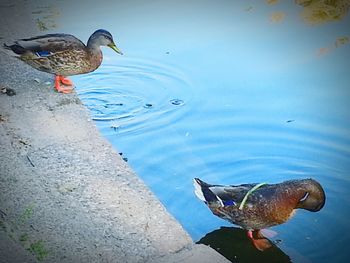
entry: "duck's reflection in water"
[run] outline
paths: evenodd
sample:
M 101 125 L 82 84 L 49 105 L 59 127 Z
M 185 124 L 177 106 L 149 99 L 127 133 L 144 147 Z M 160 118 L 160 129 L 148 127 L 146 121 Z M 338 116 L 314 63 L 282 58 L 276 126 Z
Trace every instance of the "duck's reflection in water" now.
M 224 256 L 230 261 L 239 263 L 250 262 L 248 263 L 257 262 L 261 263 L 264 262 L 275 263 L 273 262 L 279 263 L 292 262 L 289 256 L 287 255 L 280 249 L 275 245 L 268 249 L 263 252 L 257 250 L 247 236 L 246 231 L 242 229 L 233 227 L 221 227 L 220 229 L 216 230 L 207 234 L 197 242 L 203 244 L 208 245 L 217 251 Z

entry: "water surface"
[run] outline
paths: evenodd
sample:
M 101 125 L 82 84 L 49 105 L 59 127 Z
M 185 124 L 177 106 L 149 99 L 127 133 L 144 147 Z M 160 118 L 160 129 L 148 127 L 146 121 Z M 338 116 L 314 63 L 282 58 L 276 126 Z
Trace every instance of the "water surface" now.
M 74 34 L 85 41 L 95 29 L 104 28 L 112 32 L 123 57 L 104 47 L 104 62 L 94 73 L 73 77 L 77 91 L 84 104 L 91 110 L 91 114 L 102 134 L 127 158 L 131 166 L 153 191 L 170 212 L 190 234 L 194 240 L 209 244 L 234 262 L 252 262 L 256 260 L 272 262 L 348 262 L 350 195 L 350 95 L 350 47 L 345 38 L 350 37 L 349 16 L 344 16 L 341 20 L 313 25 L 302 19 L 303 8 L 290 1 L 271 5 L 264 1 L 186 1 L 131 1 L 123 2 L 101 1 L 88 1 L 82 6 L 64 1 L 52 4 L 59 12 L 55 28 L 48 31 L 60 31 Z M 252 252 L 252 246 L 239 229 L 214 216 L 193 194 L 192 178 L 199 177 L 208 182 L 222 184 L 235 184 L 259 182 L 273 183 L 291 179 L 311 177 L 321 182 L 328 198 L 325 206 L 318 214 L 300 210 L 288 223 L 272 228 L 279 233 L 273 239 L 277 244 L 269 253 Z

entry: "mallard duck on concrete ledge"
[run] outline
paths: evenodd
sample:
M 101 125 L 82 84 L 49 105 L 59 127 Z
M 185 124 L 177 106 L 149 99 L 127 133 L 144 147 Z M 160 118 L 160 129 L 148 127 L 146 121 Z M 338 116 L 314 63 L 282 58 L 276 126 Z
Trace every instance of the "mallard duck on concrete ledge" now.
M 91 35 L 86 45 L 77 38 L 72 35 L 66 34 L 48 34 L 25 39 L 19 39 L 8 45 L 4 43 L 4 48 L 11 50 L 16 54 L 18 58 L 38 70 L 53 74 L 55 75 L 55 87 L 58 92 L 69 93 L 73 90 L 73 84 L 66 76 L 88 73 L 94 71 L 100 66 L 103 57 L 100 46 L 108 46 L 119 54 L 123 54 L 116 46 L 113 40 L 112 34 L 103 29 L 99 29 Z
M 312 179 L 294 180 L 287 181 L 277 184 L 267 184 L 263 183 L 257 184 L 228 185 L 228 186 L 208 184 L 195 177 L 194 181 L 195 193 L 198 198 L 204 202 L 215 215 L 241 227 L 248 230 L 247 235 L 252 241 L 254 246 L 262 251 L 272 246 L 270 241 L 264 237 L 260 230 L 266 228 L 286 222 L 293 214 L 296 208 L 305 209 L 314 212 L 321 210 L 325 203 L 325 193 L 321 185 L 316 181 Z

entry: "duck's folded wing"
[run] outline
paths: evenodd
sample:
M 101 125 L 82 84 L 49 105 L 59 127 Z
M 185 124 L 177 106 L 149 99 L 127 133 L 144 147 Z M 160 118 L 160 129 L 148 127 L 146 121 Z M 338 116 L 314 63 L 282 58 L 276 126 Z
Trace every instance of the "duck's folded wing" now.
M 11 48 L 16 54 L 21 55 L 30 52 L 38 56 L 39 57 L 46 56 L 63 51 L 68 50 L 72 50 L 72 49 L 76 50 L 85 49 L 85 44 L 75 37 L 71 35 L 65 34 L 49 34 L 30 38 L 17 40 L 13 45 L 6 45 L 7 48 Z
M 213 186 L 209 188 L 214 195 L 220 200 L 221 200 L 223 206 L 227 206 L 236 205 L 236 204 L 241 202 L 244 197 L 244 196 L 249 190 L 251 188 L 249 184 L 244 186 Z

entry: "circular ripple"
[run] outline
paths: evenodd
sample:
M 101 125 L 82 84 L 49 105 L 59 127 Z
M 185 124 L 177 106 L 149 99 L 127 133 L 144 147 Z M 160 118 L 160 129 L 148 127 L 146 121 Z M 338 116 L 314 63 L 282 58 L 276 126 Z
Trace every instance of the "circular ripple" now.
M 82 100 L 91 111 L 93 119 L 100 122 L 106 122 L 105 127 L 119 127 L 118 132 L 135 132 L 160 125 L 165 122 L 169 123 L 180 117 L 186 110 L 182 107 L 173 107 L 176 106 L 184 106 L 186 101 L 191 100 L 191 94 L 187 91 L 191 90 L 189 82 L 182 72 L 172 67 L 152 61 L 148 61 L 139 59 L 124 58 L 114 62 L 109 61 L 110 64 L 103 64 L 97 71 L 87 75 L 76 76 L 75 81 L 77 85 L 77 90 Z M 107 122 L 113 122 L 112 125 Z

